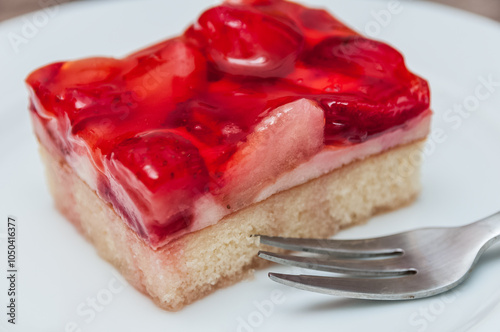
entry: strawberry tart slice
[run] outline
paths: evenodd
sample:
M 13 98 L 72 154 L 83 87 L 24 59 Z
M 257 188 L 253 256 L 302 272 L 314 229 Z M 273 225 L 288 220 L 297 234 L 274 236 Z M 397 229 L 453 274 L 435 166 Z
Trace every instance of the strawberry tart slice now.
M 260 240 L 254 234 L 302 237 L 329 237 L 341 229 L 364 221 L 375 213 L 400 207 L 411 202 L 419 192 L 420 151 L 430 126 L 429 89 L 425 80 L 407 70 L 402 54 L 386 44 L 363 37 L 324 11 L 281 0 L 229 1 L 206 11 L 182 35 L 159 43 L 121 59 L 95 58 L 50 64 L 33 72 L 27 79 L 31 102 L 30 112 L 56 206 L 135 287 L 148 295 L 163 309 L 176 310 L 217 289 L 242 279 L 264 263 L 256 257 Z

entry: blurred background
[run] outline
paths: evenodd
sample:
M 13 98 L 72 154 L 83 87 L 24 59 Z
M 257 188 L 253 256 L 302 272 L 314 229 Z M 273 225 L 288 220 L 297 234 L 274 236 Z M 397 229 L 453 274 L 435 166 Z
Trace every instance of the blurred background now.
M 500 0 L 402 0 L 405 1 L 431 1 L 440 3 L 463 9 L 472 12 L 488 17 L 495 20 L 500 21 Z M 58 4 L 66 2 L 74 1 L 76 0 L 0 0 L 0 21 L 23 14 L 28 12 L 37 10 L 45 7 L 49 4 Z M 172 0 L 164 0 L 168 2 Z

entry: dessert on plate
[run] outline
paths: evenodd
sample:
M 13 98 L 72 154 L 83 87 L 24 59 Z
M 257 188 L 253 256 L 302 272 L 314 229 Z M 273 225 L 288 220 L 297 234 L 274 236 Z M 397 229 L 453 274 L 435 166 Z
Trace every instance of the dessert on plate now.
M 104 57 L 54 63 L 34 71 L 27 79 L 31 103 L 30 112 L 56 206 L 96 248 L 100 255 L 110 262 L 138 289 L 148 295 L 161 307 L 168 310 L 177 310 L 217 289 L 241 280 L 266 263 L 256 257 L 259 245 L 257 234 L 303 237 L 329 237 L 341 229 L 362 222 L 379 211 L 395 209 L 411 202 L 418 195 L 420 151 L 430 125 L 429 90 L 426 81 L 408 70 L 401 54 L 389 45 L 369 39 L 352 30 L 325 11 L 281 0 L 229 1 L 207 10 L 182 34 L 119 59 Z

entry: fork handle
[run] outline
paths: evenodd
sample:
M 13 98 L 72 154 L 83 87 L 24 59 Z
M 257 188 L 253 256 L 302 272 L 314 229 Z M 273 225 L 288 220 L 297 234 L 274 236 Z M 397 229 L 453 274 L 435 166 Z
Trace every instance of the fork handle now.
M 481 229 L 481 231 L 488 240 L 487 247 L 497 242 L 500 238 L 500 211 L 496 213 L 464 227 L 470 228 L 469 227 L 477 229 Z

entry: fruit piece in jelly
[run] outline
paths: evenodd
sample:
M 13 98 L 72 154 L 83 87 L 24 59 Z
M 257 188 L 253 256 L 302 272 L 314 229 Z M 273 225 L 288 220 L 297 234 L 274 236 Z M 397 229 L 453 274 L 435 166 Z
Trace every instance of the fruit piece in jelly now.
M 302 47 L 303 41 L 303 36 L 294 22 L 286 17 L 273 17 L 247 6 L 239 6 L 226 4 L 208 10 L 202 14 L 196 23 L 186 33 L 188 37 L 199 41 L 207 56 L 217 70 L 233 75 L 248 75 L 265 78 L 282 76 L 291 71 Z
M 241 208 L 247 201 L 252 201 L 261 190 L 266 186 L 273 183 L 280 175 L 292 169 L 303 160 L 307 160 L 320 150 L 323 145 L 323 136 L 324 116 L 323 111 L 316 103 L 306 99 L 301 99 L 278 107 L 268 114 L 255 128 L 254 132 L 249 135 L 247 140 L 238 150 L 230 161 L 224 175 L 226 185 L 220 192 L 223 200 L 236 208 Z
M 195 198 L 205 193 L 208 181 L 208 173 L 204 162 L 199 153 L 198 149 L 188 140 L 172 131 L 164 130 L 157 130 L 143 133 L 134 137 L 126 139 L 114 148 L 107 161 L 107 167 L 111 175 L 128 196 L 134 197 L 134 203 L 138 211 L 153 218 L 147 223 L 146 228 L 153 227 L 157 233 L 159 228 L 164 228 L 164 233 L 171 232 L 178 227 L 178 223 L 186 222 L 190 217 L 192 205 Z

